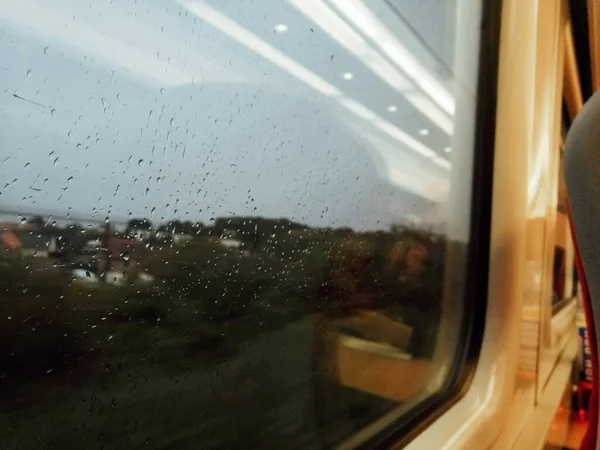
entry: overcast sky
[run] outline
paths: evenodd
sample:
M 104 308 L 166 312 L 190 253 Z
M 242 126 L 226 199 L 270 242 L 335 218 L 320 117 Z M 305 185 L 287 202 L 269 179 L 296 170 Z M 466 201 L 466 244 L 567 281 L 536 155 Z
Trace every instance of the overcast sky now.
M 451 149 L 454 120 L 453 89 L 454 3 L 437 0 L 371 1 L 345 0 L 348 9 L 339 10 L 340 1 L 219 0 L 199 1 L 0 0 L 0 62 L 2 85 L 0 104 L 0 210 L 63 214 L 100 219 L 109 214 L 114 218 L 147 217 L 156 222 L 176 218 L 208 222 L 210 218 L 232 214 L 290 218 L 313 225 L 379 228 L 423 212 L 446 200 L 455 149 Z M 400 57 L 369 37 L 372 32 L 389 33 L 402 44 Z M 364 14 L 349 15 L 368 4 L 376 22 L 352 23 L 352 19 L 372 17 Z M 419 63 L 402 69 L 399 60 Z

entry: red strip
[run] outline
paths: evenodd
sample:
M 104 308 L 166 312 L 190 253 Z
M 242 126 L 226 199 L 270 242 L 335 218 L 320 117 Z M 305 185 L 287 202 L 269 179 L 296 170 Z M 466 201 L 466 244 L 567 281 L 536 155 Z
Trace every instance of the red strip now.
M 598 361 L 597 338 L 589 291 L 581 258 L 574 230 L 570 209 L 568 209 L 568 215 L 571 231 L 571 235 L 575 252 L 575 263 L 579 278 L 582 291 L 583 304 L 588 332 L 590 349 L 592 364 L 592 392 L 589 404 L 589 419 L 587 429 L 580 445 L 580 450 L 596 450 L 596 446 L 598 431 L 598 406 L 599 402 L 598 391 Z

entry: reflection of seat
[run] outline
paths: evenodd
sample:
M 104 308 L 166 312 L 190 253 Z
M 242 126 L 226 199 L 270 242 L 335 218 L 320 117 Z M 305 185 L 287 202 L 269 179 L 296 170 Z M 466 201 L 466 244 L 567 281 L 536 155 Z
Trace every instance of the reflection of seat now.
M 339 329 L 345 329 L 354 331 L 362 338 L 375 342 L 389 344 L 400 349 L 405 350 L 409 344 L 413 331 L 411 327 L 396 320 L 390 318 L 379 312 L 364 311 L 346 318 L 337 320 L 334 325 Z
M 600 93 L 596 92 L 586 104 L 575 119 L 567 137 L 564 154 L 564 173 L 568 195 L 571 226 L 576 254 L 576 264 L 582 289 L 582 294 L 589 337 L 590 352 L 592 361 L 592 395 L 590 400 L 588 428 L 580 446 L 580 450 L 592 450 L 597 448 L 599 399 L 598 394 L 598 342 L 597 325 L 600 315 L 600 237 L 597 226 L 600 216 L 600 126 Z
M 315 401 L 315 418 L 323 445 L 328 446 L 333 442 L 367 424 L 362 420 L 370 416 L 374 420 L 399 403 L 412 400 L 425 388 L 430 373 L 431 361 L 413 359 L 405 352 L 413 330 L 404 324 L 376 312 L 361 312 L 352 317 L 333 319 L 323 315 L 315 322 L 312 362 L 312 384 Z M 362 409 L 361 413 L 356 416 L 356 411 Z M 390 340 L 394 341 L 398 346 L 391 344 Z
M 371 311 L 364 311 L 350 317 L 336 320 L 333 328 L 342 332 L 335 335 L 334 352 L 339 380 L 342 385 L 368 392 L 395 401 L 407 401 L 414 397 L 423 387 L 430 369 L 430 362 L 426 360 L 414 360 L 406 351 L 413 333 L 412 328 L 379 312 Z
M 351 341 L 338 337 L 335 349 L 339 381 L 343 385 L 364 391 L 392 400 L 402 402 L 412 400 L 425 387 L 431 367 L 431 362 L 427 360 L 410 359 L 408 355 L 400 352 L 395 352 L 367 345 L 361 346 Z

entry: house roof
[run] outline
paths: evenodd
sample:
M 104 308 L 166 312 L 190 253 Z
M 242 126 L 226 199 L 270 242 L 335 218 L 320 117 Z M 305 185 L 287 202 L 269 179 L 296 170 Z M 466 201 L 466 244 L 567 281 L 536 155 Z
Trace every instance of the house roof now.
M 48 249 L 48 244 L 47 239 L 32 231 L 14 230 L 6 230 L 0 233 L 0 241 L 5 248 L 12 249 L 24 249 L 40 251 L 44 251 Z
M 21 247 L 22 244 L 12 231 L 8 230 L 0 233 L 0 241 L 5 248 L 10 249 L 15 249 Z

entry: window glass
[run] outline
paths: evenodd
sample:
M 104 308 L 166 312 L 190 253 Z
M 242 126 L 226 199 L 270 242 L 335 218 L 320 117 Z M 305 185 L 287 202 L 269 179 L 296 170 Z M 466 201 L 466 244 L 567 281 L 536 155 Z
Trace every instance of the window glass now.
M 463 315 L 466 252 L 469 236 L 480 6 L 478 1 L 377 1 L 347 0 L 177 1 L 7 0 L 0 10 L 0 62 L 2 86 L 0 152 L 0 340 L 0 447 L 25 449 L 244 448 L 318 449 L 362 439 L 411 411 L 412 406 L 442 390 L 455 360 L 468 343 L 459 341 Z
M 565 283 L 566 279 L 565 268 L 566 263 L 565 258 L 565 249 L 555 245 L 554 253 L 553 272 L 553 288 L 552 305 L 555 305 L 565 298 L 566 295 L 565 290 Z
M 556 314 L 561 307 L 556 307 L 561 301 L 571 297 L 573 293 L 574 281 L 572 274 L 574 268 L 573 263 L 573 250 L 568 217 L 568 200 L 563 171 L 563 150 L 561 146 L 558 171 L 558 187 L 556 219 L 555 230 L 555 242 L 553 259 L 552 292 L 552 302 L 553 310 Z

